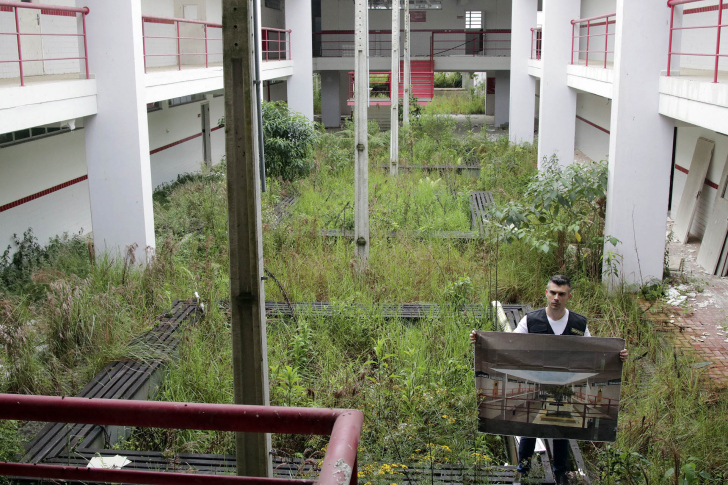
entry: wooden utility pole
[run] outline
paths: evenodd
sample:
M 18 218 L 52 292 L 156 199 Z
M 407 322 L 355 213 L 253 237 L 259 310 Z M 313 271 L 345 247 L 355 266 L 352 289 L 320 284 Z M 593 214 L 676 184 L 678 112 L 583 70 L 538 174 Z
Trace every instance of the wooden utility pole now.
M 223 66 L 225 94 L 227 179 L 229 221 L 230 271 L 234 396 L 235 404 L 269 405 L 267 349 L 263 280 L 262 234 L 259 167 L 255 117 L 258 101 L 254 95 L 253 82 L 255 47 L 252 25 L 252 0 L 223 0 Z M 236 454 L 238 475 L 261 477 L 272 477 L 272 467 L 269 452 L 271 448 L 270 434 L 258 433 L 236 433 Z
M 367 268 L 369 253 L 369 219 L 368 196 L 368 147 L 367 110 L 369 102 L 368 36 L 368 0 L 356 0 L 355 7 L 355 106 L 354 110 L 355 122 L 355 245 L 355 254 L 356 270 L 360 272 Z
M 403 74 L 403 125 L 407 125 L 409 122 L 409 109 L 410 87 L 411 80 L 410 71 L 411 67 L 410 60 L 411 55 L 410 38 L 410 23 L 409 0 L 405 0 L 404 29 L 404 50 L 403 61 L 404 65 Z
M 392 49 L 391 56 L 390 94 L 391 106 L 390 151 L 390 175 L 396 175 L 398 171 L 399 139 L 399 114 L 398 110 L 400 69 L 399 42 L 399 38 L 400 24 L 399 20 L 400 0 L 392 0 L 392 22 L 391 45 Z

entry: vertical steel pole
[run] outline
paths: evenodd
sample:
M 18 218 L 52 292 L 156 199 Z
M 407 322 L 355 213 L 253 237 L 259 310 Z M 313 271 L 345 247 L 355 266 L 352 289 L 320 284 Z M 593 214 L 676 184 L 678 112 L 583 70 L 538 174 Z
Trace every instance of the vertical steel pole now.
M 142 32 L 143 48 L 143 52 L 144 72 L 147 73 L 146 44 L 145 25 L 146 23 L 144 18 L 142 18 Z
M 208 49 L 208 31 L 207 24 L 204 24 L 204 34 L 205 50 L 205 54 L 206 68 L 209 68 Z
M 392 5 L 392 23 L 391 46 L 390 101 L 390 160 L 389 167 L 390 175 L 397 175 L 398 171 L 399 145 L 398 146 L 399 129 L 399 113 L 398 109 L 399 95 L 399 77 L 400 71 L 399 38 L 400 24 L 399 20 L 400 0 L 393 0 Z
M 20 80 L 21 86 L 24 86 L 23 64 L 21 43 L 21 39 L 19 29 L 18 7 L 14 7 L 15 18 L 16 32 L 17 44 L 19 60 L 19 66 Z
M 667 70 L 667 76 L 670 76 L 671 67 L 672 45 L 673 35 L 674 15 L 675 7 L 671 6 L 670 28 L 669 35 L 668 59 Z
M 590 34 L 590 20 L 588 20 L 587 23 L 587 28 L 586 55 L 586 66 L 590 65 L 589 64 L 589 54 Z
M 368 57 L 369 53 L 368 38 L 368 0 L 355 0 L 355 71 L 354 75 L 355 89 L 354 93 L 355 101 L 355 225 L 355 255 L 356 271 L 362 273 L 368 267 L 369 247 L 368 167 L 368 149 L 367 110 L 369 102 L 369 78 Z
M 180 32 L 179 21 L 175 21 L 176 26 L 177 38 L 178 56 L 177 54 L 178 60 L 178 70 L 181 70 L 181 51 Z
M 85 14 L 86 13 L 82 13 L 83 34 L 84 46 L 84 54 L 86 69 L 86 79 L 89 79 L 88 57 L 87 38 L 86 31 Z
M 717 30 L 716 53 L 714 79 L 714 83 L 717 83 L 718 72 L 720 53 L 721 26 L 722 22 L 723 0 L 720 0 L 719 5 L 718 23 Z
M 608 27 L 609 23 L 609 17 L 606 18 L 605 27 L 605 42 L 604 63 L 604 67 L 606 70 L 607 64 L 607 59 L 608 43 L 609 31 Z
M 575 34 L 575 24 L 573 20 L 572 23 L 572 37 L 571 56 L 571 62 L 572 66 L 574 62 L 573 59 L 574 50 Z
M 227 169 L 230 277 L 230 292 L 234 393 L 234 403 L 239 404 L 269 405 L 268 369 L 263 271 L 260 167 L 256 147 L 256 103 L 254 86 L 256 46 L 252 15 L 254 11 L 251 0 L 224 0 L 223 4 L 223 68 L 226 124 L 225 128 Z M 270 434 L 238 432 L 236 436 L 236 458 L 238 475 L 261 477 L 272 477 L 272 466 L 269 454 L 271 443 Z

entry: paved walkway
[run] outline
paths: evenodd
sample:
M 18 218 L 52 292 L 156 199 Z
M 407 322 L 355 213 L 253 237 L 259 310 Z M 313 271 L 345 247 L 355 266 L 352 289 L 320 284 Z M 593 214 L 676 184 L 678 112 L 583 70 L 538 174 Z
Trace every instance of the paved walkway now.
M 696 259 L 700 242 L 691 240 L 686 244 L 672 242 L 668 244 L 669 254 L 672 260 L 683 258 L 682 274 L 681 283 L 668 290 L 667 301 L 662 302 L 662 310 L 655 312 L 648 312 L 652 320 L 662 328 L 674 330 L 675 344 L 678 349 L 690 349 L 695 352 L 698 360 L 695 367 L 707 367 L 707 374 L 715 387 L 728 388 L 728 277 L 720 277 L 708 274 L 697 264 Z M 672 226 L 669 220 L 668 229 Z

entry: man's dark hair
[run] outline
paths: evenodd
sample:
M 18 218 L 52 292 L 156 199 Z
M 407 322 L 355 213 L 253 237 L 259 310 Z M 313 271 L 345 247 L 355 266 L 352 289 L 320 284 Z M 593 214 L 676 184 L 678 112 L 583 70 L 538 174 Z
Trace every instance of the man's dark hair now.
M 549 279 L 549 283 L 553 283 L 558 286 L 568 286 L 571 291 L 571 283 L 570 279 L 566 276 L 562 275 L 554 275 Z

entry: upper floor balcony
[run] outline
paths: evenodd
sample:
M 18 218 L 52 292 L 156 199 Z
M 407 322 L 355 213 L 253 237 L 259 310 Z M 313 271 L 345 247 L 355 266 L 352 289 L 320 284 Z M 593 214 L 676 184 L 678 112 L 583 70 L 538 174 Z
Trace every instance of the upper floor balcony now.
M 714 1 L 684 0 L 669 0 L 667 4 L 671 11 L 667 59 L 667 68 L 660 80 L 660 100 L 659 109 L 661 114 L 723 133 L 728 133 L 728 67 L 725 63 L 725 59 L 728 55 L 728 39 L 721 35 L 722 29 L 728 26 L 725 22 L 726 15 L 724 10 L 728 8 L 728 3 L 723 0 Z
M 480 71 L 510 69 L 510 49 L 511 33 L 510 29 L 459 30 L 453 29 L 412 29 L 410 33 L 411 59 L 433 61 L 435 71 Z M 314 33 L 313 44 L 314 70 L 354 69 L 354 30 L 331 30 Z M 391 68 L 392 30 L 369 30 L 369 43 L 370 70 L 383 70 Z M 400 31 L 400 52 L 404 52 L 404 32 Z
M 579 19 L 571 20 L 572 36 L 571 60 L 567 70 L 567 83 L 570 87 L 611 99 L 612 95 L 614 51 L 614 44 L 617 20 L 616 12 Z
M 86 19 L 90 9 L 1 0 L 0 5 L 0 94 L 0 134 L 95 114 L 97 109 L 95 80 L 90 76 L 87 52 Z

